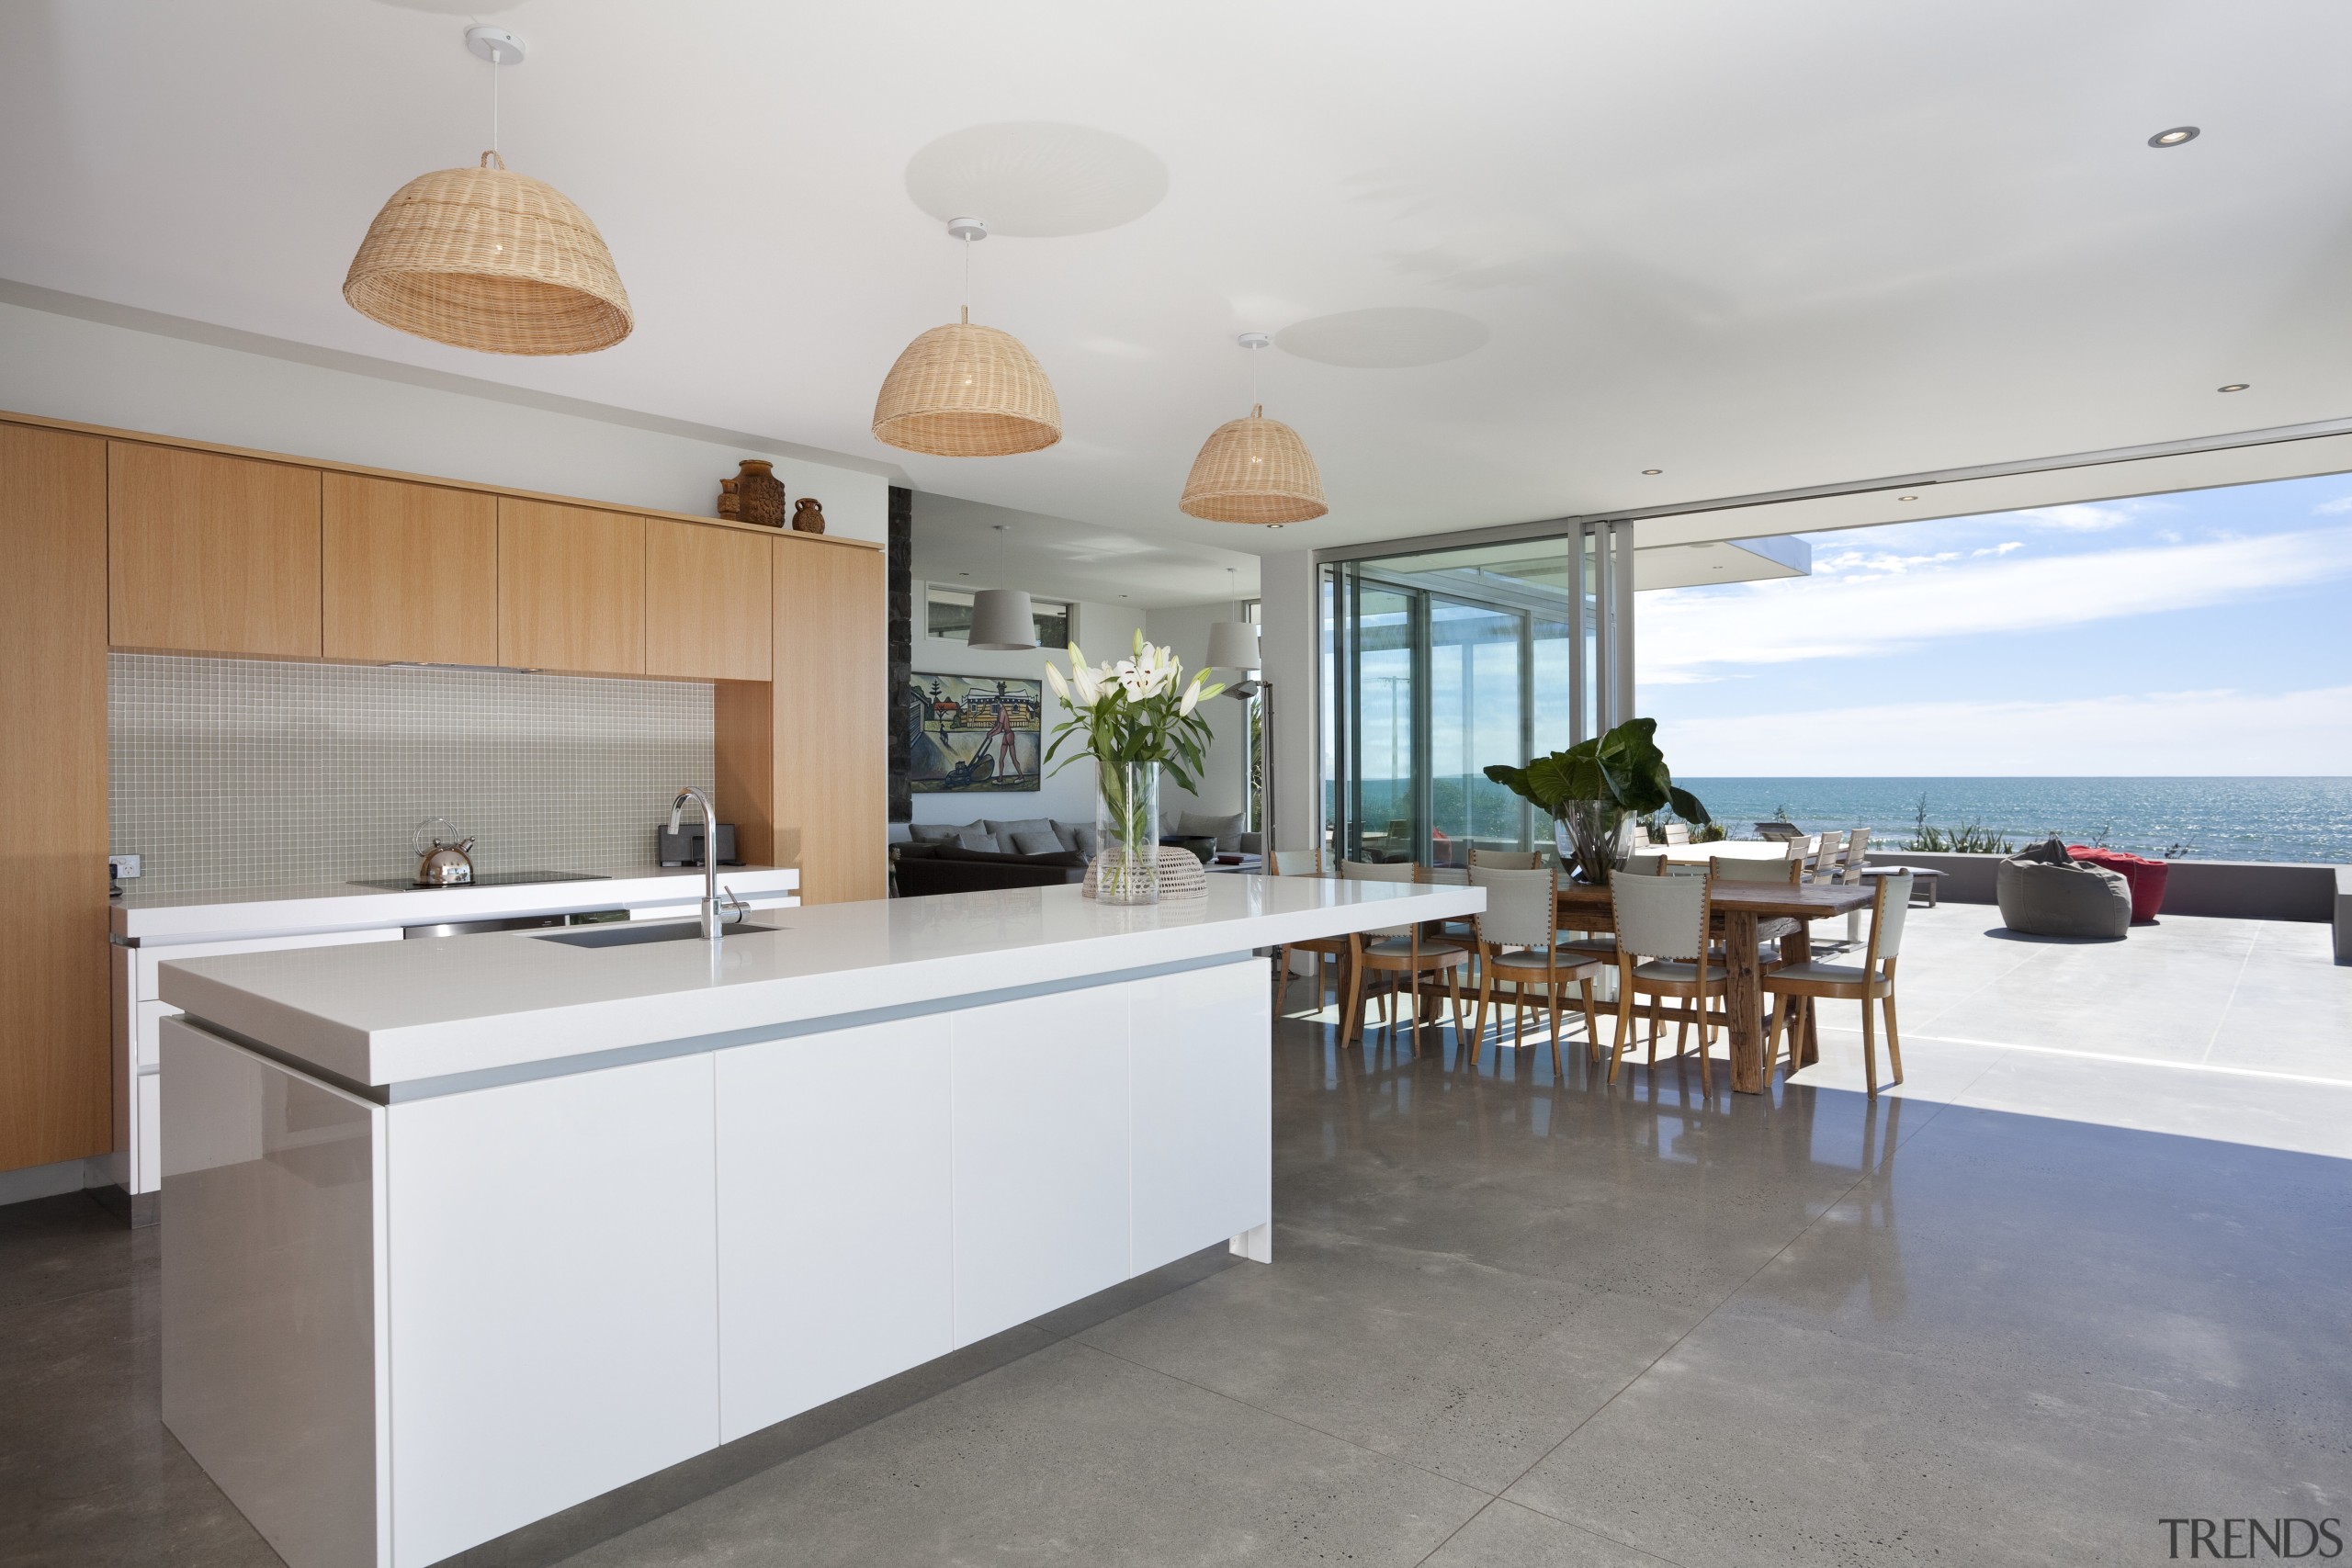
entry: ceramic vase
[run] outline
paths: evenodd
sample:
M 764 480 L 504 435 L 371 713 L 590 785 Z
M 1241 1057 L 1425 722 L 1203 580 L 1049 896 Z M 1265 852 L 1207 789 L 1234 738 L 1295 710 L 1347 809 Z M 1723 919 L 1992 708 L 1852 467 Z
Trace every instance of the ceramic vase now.
M 773 473 L 773 463 L 767 460 L 741 459 L 736 483 L 740 521 L 779 529 L 786 525 L 786 487 Z

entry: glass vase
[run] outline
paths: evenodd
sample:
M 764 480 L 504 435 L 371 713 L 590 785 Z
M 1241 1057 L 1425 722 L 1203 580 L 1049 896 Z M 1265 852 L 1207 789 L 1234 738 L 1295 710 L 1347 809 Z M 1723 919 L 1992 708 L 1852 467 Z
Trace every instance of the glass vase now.
M 1157 762 L 1098 762 L 1095 823 L 1097 831 L 1096 897 L 1104 904 L 1146 905 L 1159 902 L 1159 766 Z
M 1632 847 L 1627 830 L 1632 819 L 1623 808 L 1606 801 L 1575 801 L 1563 805 L 1555 820 L 1555 842 L 1564 863 L 1571 869 L 1577 881 L 1591 886 L 1605 886 L 1613 872 L 1623 865 Z

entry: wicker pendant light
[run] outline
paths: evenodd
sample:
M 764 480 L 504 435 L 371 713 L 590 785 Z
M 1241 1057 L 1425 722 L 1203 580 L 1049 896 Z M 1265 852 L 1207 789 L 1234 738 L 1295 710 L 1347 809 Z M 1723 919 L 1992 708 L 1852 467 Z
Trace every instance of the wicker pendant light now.
M 373 220 L 345 277 L 344 297 L 358 311 L 391 328 L 451 345 L 488 353 L 532 355 L 581 354 L 609 347 L 630 335 L 634 315 L 620 278 L 596 227 L 573 202 L 542 181 L 509 171 L 496 151 L 496 68 L 523 58 L 522 42 L 502 29 L 478 27 L 468 30 L 468 50 L 492 62 L 494 150 L 483 152 L 480 166 L 428 172 L 398 190 Z
M 1184 513 L 1210 521 L 1274 525 L 1318 518 L 1329 511 L 1317 468 L 1304 442 L 1289 425 L 1263 417 L 1262 405 L 1254 403 L 1250 415 L 1221 424 L 1207 439 L 1194 461 L 1178 504 Z M 1254 351 L 1271 343 L 1263 333 L 1244 333 L 1240 344 Z
M 1023 344 L 1001 329 L 970 324 L 967 302 L 957 322 L 925 331 L 901 353 L 886 378 L 877 399 L 871 431 L 879 441 L 905 450 L 946 457 L 1005 456 L 1039 450 L 1057 443 L 1063 432 L 1057 400 L 1046 374 Z M 948 231 L 965 242 L 968 297 L 969 245 L 988 233 L 981 220 L 966 218 L 951 220 Z

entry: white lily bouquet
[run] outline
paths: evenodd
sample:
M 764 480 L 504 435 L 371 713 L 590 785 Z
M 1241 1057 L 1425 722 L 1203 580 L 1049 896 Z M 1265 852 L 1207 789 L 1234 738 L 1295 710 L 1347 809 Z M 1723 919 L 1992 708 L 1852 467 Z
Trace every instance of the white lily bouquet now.
M 1097 897 L 1105 902 L 1142 904 L 1158 901 L 1159 778 L 1163 766 L 1186 790 L 1194 792 L 1213 735 L 1197 706 L 1225 689 L 1196 673 L 1187 686 L 1172 649 L 1148 644 L 1138 631 L 1132 658 L 1091 666 L 1077 643 L 1069 645 L 1071 672 L 1068 680 L 1049 662 L 1046 677 L 1069 711 L 1057 725 L 1046 758 L 1056 772 L 1082 755 L 1095 760 L 1097 774 Z

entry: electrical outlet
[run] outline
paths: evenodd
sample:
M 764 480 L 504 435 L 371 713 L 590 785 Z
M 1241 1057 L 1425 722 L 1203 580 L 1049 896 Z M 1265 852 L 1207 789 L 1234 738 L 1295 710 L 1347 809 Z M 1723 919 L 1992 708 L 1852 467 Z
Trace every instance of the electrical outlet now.
M 109 855 L 110 875 L 115 880 L 137 879 L 141 874 L 141 856 L 137 854 Z

